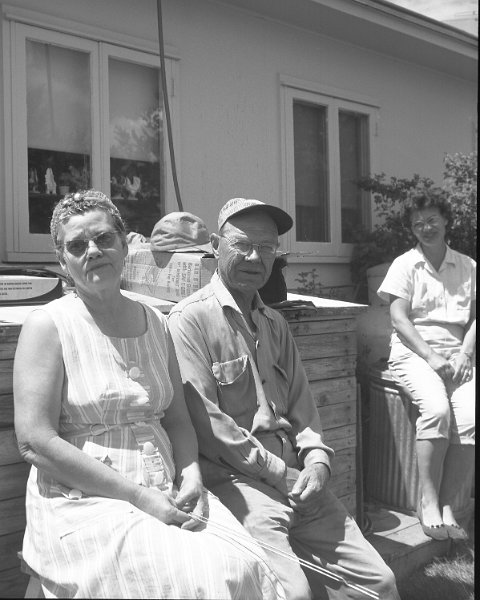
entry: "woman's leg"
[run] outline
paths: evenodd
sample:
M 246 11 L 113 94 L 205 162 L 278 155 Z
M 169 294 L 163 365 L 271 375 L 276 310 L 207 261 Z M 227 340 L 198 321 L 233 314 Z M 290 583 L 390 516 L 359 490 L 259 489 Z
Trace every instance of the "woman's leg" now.
M 417 355 L 412 353 L 390 361 L 390 371 L 395 380 L 407 389 L 419 411 L 419 415 L 416 425 L 416 445 L 417 459 L 420 487 L 420 495 L 419 504 L 422 511 L 422 523 L 427 526 L 437 526 L 443 523 L 439 500 L 439 494 L 442 478 L 445 458 L 449 444 L 451 416 L 451 410 L 448 395 L 444 382 L 438 374 L 422 359 Z
M 471 486 L 475 457 L 474 451 L 475 435 L 475 376 L 476 368 L 473 372 L 473 379 L 459 387 L 452 390 L 450 401 L 452 409 L 451 431 L 450 444 L 444 462 L 443 476 L 440 491 L 440 507 L 442 511 L 444 523 L 450 525 L 458 525 L 454 515 L 452 505 L 459 490 L 465 485 Z
M 420 485 L 420 491 L 421 495 L 420 499 L 422 514 L 422 521 L 424 525 L 429 526 L 441 525 L 443 521 L 442 514 L 440 508 L 439 493 L 444 467 L 444 460 L 448 450 L 449 442 L 445 439 L 417 439 L 416 443 L 417 461 Z
M 440 489 L 439 501 L 442 512 L 443 522 L 449 525 L 458 525 L 453 512 L 453 503 L 457 494 L 459 489 L 464 485 L 465 481 L 472 481 L 475 457 L 473 445 L 463 445 L 453 444 L 449 446 L 444 462 L 443 476 Z

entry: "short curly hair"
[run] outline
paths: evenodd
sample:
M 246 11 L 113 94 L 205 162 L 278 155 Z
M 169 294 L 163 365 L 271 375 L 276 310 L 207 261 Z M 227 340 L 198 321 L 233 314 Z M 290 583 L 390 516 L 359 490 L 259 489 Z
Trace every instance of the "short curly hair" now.
M 81 215 L 91 211 L 98 210 L 102 211 L 111 216 L 113 220 L 115 229 L 122 237 L 126 237 L 126 227 L 119 210 L 107 196 L 98 190 L 91 189 L 87 190 L 80 190 L 76 192 L 67 194 L 56 205 L 53 212 L 50 224 L 50 229 L 52 240 L 58 253 L 62 247 L 58 242 L 59 226 L 65 224 L 73 215 Z
M 437 208 L 440 214 L 447 220 L 447 229 L 452 221 L 452 208 L 448 198 L 447 192 L 441 188 L 437 187 L 425 187 L 423 188 L 416 188 L 408 192 L 406 198 L 403 211 L 403 219 L 405 227 L 410 229 L 412 225 L 411 219 L 414 212 L 421 211 L 430 208 Z

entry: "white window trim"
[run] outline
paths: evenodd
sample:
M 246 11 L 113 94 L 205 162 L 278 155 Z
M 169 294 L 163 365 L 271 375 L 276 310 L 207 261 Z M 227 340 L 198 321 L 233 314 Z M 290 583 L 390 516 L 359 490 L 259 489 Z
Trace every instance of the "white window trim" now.
M 138 51 L 139 63 L 160 67 L 158 44 L 147 40 L 69 20 L 59 18 L 23 8 L 1 5 L 2 12 L 4 115 L 4 174 L 5 220 L 6 258 L 7 262 L 56 262 L 54 251 L 37 251 L 35 238 L 41 235 L 46 240 L 46 234 L 30 234 L 32 243 L 24 246 L 22 228 L 28 218 L 20 213 L 20 208 L 15 199 L 21 193 L 26 193 L 26 179 L 15 166 L 19 153 L 26 152 L 26 119 L 22 110 L 13 109 L 19 98 L 26 98 L 25 85 L 21 83 L 21 70 L 25 70 L 25 60 L 18 61 L 18 33 L 31 29 L 45 33 L 37 39 L 44 42 L 50 30 L 52 39 L 68 41 L 70 36 L 76 40 L 75 48 L 84 45 L 85 49 L 91 44 L 100 44 L 100 60 L 104 60 L 105 52 L 109 47 L 115 57 L 129 56 L 131 60 Z M 172 132 L 176 153 L 178 178 L 181 182 L 181 159 L 178 151 L 180 138 L 178 85 L 179 77 L 179 57 L 176 49 L 168 44 L 165 48 L 167 84 L 172 124 Z M 177 207 L 167 138 L 164 147 L 166 168 L 165 201 L 165 211 L 170 212 Z M 101 132 L 98 116 L 92 111 L 92 163 L 100 161 L 105 143 L 105 126 Z M 98 62 L 92 61 L 92 101 L 101 93 L 101 88 L 95 89 L 95 73 L 98 69 Z M 105 164 L 102 163 L 103 181 L 92 180 L 92 186 L 107 189 Z
M 282 197 L 283 209 L 295 216 L 294 142 L 293 131 L 293 101 L 297 99 L 332 108 L 351 110 L 369 115 L 370 174 L 377 171 L 377 164 L 375 148 L 375 139 L 378 135 L 379 115 L 379 100 L 347 90 L 320 84 L 280 74 L 282 182 Z M 290 255 L 290 262 L 325 262 L 349 262 L 353 244 L 341 243 L 341 202 L 333 200 L 329 206 L 331 242 L 296 242 L 295 225 L 285 236 L 283 244 Z M 330 165 L 329 198 L 340 198 L 340 181 L 338 160 L 332 160 Z M 328 132 L 328 139 L 331 146 L 328 151 L 329 157 L 339 155 L 339 141 L 332 118 L 327 122 Z M 372 207 L 367 218 L 371 219 Z

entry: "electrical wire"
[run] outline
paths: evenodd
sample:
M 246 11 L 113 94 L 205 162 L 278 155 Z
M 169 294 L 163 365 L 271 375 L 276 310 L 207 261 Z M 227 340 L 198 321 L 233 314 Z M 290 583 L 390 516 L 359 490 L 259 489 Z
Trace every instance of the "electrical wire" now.
M 173 141 L 170 111 L 166 77 L 165 60 L 165 53 L 163 31 L 163 24 L 161 0 L 157 0 L 157 11 L 158 33 L 159 43 L 160 65 L 160 72 L 162 88 L 162 92 L 164 103 L 165 114 L 167 129 L 167 134 L 172 172 L 174 187 L 179 211 L 183 211 L 183 206 L 180 193 L 177 175 Z

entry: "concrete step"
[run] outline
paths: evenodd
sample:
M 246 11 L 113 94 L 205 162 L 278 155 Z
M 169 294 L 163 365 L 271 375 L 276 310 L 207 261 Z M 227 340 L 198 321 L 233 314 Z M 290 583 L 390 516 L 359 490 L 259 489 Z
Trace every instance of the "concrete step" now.
M 390 567 L 399 581 L 407 577 L 418 568 L 428 564 L 434 559 L 447 555 L 452 550 L 452 540 L 437 541 L 426 536 L 415 514 L 407 514 L 381 505 L 369 503 L 365 505 L 364 518 L 364 535 L 377 550 L 385 561 Z M 458 522 L 466 529 L 472 541 L 474 534 L 474 500 L 473 497 L 461 515 L 457 515 Z
M 430 562 L 435 557 L 445 556 L 450 551 L 451 543 L 449 539 L 442 541 L 433 540 L 425 535 L 416 516 L 403 513 L 384 507 L 370 505 L 366 511 L 366 522 L 370 521 L 369 526 L 365 532 L 365 536 L 376 549 L 395 574 L 397 581 L 409 576 L 415 569 Z

